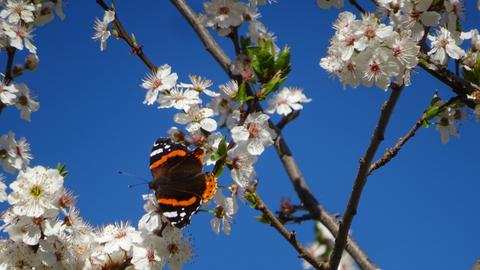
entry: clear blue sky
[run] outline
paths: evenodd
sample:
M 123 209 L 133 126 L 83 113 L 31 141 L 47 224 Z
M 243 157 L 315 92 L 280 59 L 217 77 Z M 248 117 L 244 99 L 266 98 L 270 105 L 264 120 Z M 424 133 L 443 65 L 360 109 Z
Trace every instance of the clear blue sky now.
M 92 1 L 67 1 L 65 8 L 66 21 L 56 21 L 37 31 L 35 40 L 41 61 L 38 71 L 26 74 L 21 80 L 27 83 L 41 102 L 40 111 L 33 114 L 31 123 L 20 121 L 16 108 L 5 110 L 1 116 L 1 134 L 13 129 L 19 136 L 26 136 L 32 145 L 33 165 L 53 166 L 58 162 L 65 162 L 70 173 L 65 185 L 79 196 L 78 204 L 85 219 L 96 226 L 126 219 L 136 223 L 143 213 L 141 194 L 147 192 L 147 186 L 129 189 L 127 185 L 137 181 L 117 175 L 117 170 L 124 170 L 149 179 L 148 160 L 151 143 L 171 127 L 173 111 L 156 109 L 142 104 L 145 92 L 138 86 L 148 70 L 138 59 L 129 55 L 129 50 L 124 43 L 109 40 L 107 52 L 100 52 L 99 45 L 91 40 L 93 20 L 104 13 Z M 421 129 L 412 141 L 407 144 L 395 160 L 371 176 L 367 185 L 352 229 L 354 237 L 382 269 L 469 269 L 480 255 L 480 219 L 478 161 L 480 125 L 471 118 L 460 125 L 461 139 L 442 146 L 439 135 L 433 128 Z M 339 82 L 330 78 L 318 65 L 319 59 L 326 54 L 328 40 L 333 33 L 331 25 L 336 16 L 336 10 L 321 10 L 311 1 L 295 1 L 279 0 L 277 4 L 263 8 L 263 22 L 277 35 L 280 47 L 287 43 L 291 48 L 293 71 L 285 84 L 304 88 L 307 96 L 313 98 L 297 120 L 285 129 L 285 136 L 305 176 L 319 200 L 332 212 L 343 212 L 358 166 L 358 160 L 367 146 L 382 103 L 389 94 L 375 88 L 367 89 L 343 90 Z M 266 268 L 297 269 L 302 267 L 293 249 L 272 229 L 255 221 L 256 212 L 242 204 L 230 237 L 215 235 L 210 229 L 209 216 L 202 214 L 195 216 L 187 232 L 191 234 L 195 255 L 187 269 L 262 269 Z M 133 31 L 146 53 L 157 65 L 168 63 L 179 75 L 180 81 L 187 81 L 190 73 L 208 77 L 218 85 L 227 82 L 227 77 L 202 46 L 191 29 L 168 1 L 119 1 L 115 5 L 127 31 Z M 405 90 L 393 116 L 380 151 L 386 149 L 408 130 L 419 117 L 436 89 L 446 98 L 452 91 L 421 70 L 413 78 L 413 86 Z M 273 210 L 277 208 L 281 197 L 289 196 L 297 203 L 297 198 L 276 154 L 272 147 L 261 158 L 257 166 L 261 183 L 259 190 Z M 473 0 L 467 0 L 467 15 L 466 26 L 479 25 L 480 17 Z M 306 243 L 313 239 L 313 223 L 290 227 L 297 230 L 299 239 Z M 229 44 L 221 42 L 231 54 Z M 198 11 L 200 1 L 193 1 Z

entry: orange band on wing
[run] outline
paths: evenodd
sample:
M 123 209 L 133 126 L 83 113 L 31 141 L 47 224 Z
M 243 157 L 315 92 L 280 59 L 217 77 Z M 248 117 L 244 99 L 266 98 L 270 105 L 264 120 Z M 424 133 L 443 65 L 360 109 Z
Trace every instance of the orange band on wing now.
M 196 196 L 194 196 L 187 200 L 179 200 L 168 198 L 160 198 L 158 199 L 158 203 L 159 203 L 172 206 L 190 206 L 195 203 L 197 199 Z
M 163 156 L 162 157 L 162 158 L 156 161 L 152 164 L 151 163 L 150 169 L 153 169 L 158 167 L 164 163 L 170 158 L 177 156 L 186 156 L 187 152 L 183 150 L 175 150 Z
M 213 198 L 216 192 L 217 188 L 217 184 L 215 176 L 214 176 L 210 174 L 206 174 L 205 177 L 205 182 L 206 188 L 202 195 L 202 203 L 204 203 L 208 201 Z
M 195 152 L 193 152 L 195 157 L 203 164 L 203 160 L 206 155 L 206 153 L 200 148 L 198 148 L 193 151 Z

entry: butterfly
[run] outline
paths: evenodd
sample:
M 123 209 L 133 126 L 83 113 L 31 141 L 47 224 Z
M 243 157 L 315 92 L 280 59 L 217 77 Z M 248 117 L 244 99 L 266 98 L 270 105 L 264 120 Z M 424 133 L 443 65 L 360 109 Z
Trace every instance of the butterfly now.
M 174 142 L 168 138 L 158 138 L 153 145 L 150 156 L 150 168 L 153 178 L 149 184 L 149 188 L 154 190 L 160 212 L 174 227 L 181 228 L 189 224 L 191 219 L 192 214 L 197 212 L 201 204 L 209 201 L 215 194 L 217 187 L 216 179 L 213 175 L 203 172 L 203 160 L 205 156 L 205 152 L 200 148 L 193 150 L 188 149 L 185 145 Z

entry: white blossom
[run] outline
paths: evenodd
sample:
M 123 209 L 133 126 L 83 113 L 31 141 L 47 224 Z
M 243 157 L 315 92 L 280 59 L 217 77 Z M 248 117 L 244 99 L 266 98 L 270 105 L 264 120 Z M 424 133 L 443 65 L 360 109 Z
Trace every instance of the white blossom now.
M 186 88 L 194 90 L 199 93 L 204 93 L 208 96 L 213 97 L 219 96 L 219 94 L 209 89 L 207 89 L 213 85 L 212 81 L 202 77 L 194 75 L 189 75 L 191 82 L 190 84 L 186 83 L 181 83 L 180 86 Z
M 431 49 L 428 53 L 432 58 L 436 62 L 442 65 L 446 65 L 448 60 L 447 55 L 454 59 L 460 59 L 465 55 L 465 51 L 458 46 L 462 43 L 462 40 L 457 32 L 451 32 L 445 28 L 441 27 L 437 32 L 437 36 L 428 35 L 428 38 L 431 42 Z
M 308 98 L 303 94 L 303 90 L 299 88 L 294 88 L 284 87 L 272 98 L 269 101 L 269 108 L 265 111 L 268 113 L 272 113 L 276 111 L 278 114 L 286 116 L 293 111 L 300 110 L 304 107 L 301 103 L 307 103 L 312 100 Z
M 168 90 L 172 89 L 176 84 L 178 77 L 176 73 L 171 73 L 171 68 L 167 63 L 165 65 L 158 67 L 155 73 L 150 74 L 142 81 L 141 87 L 147 90 L 145 99 L 143 103 L 149 105 L 153 104 L 157 99 L 158 96 L 161 91 Z
M 256 112 L 248 115 L 243 125 L 234 127 L 231 131 L 233 140 L 238 143 L 246 143 L 248 152 L 253 155 L 259 155 L 263 153 L 265 146 L 273 145 L 273 138 L 276 136 L 274 131 L 269 126 L 269 116 L 260 112 Z
M 189 106 L 196 104 L 200 104 L 201 100 L 199 97 L 199 92 L 191 89 L 183 89 L 180 87 L 175 86 L 169 90 L 161 92 L 158 101 L 160 105 L 159 108 L 169 108 L 173 107 L 173 108 L 181 110 L 185 110 L 189 108 Z
M 459 137 L 456 126 L 455 127 L 456 122 L 459 117 L 456 110 L 448 106 L 439 113 L 437 117 L 438 121 L 436 125 L 436 129 L 440 132 L 441 136 L 441 140 L 442 144 L 448 143 L 450 135 L 455 137 Z M 441 100 L 436 102 L 433 106 L 439 107 L 443 105 L 444 101 Z
M 240 145 L 236 145 L 233 149 L 229 150 L 228 154 L 230 158 L 232 168 L 231 169 L 231 175 L 236 184 L 238 184 L 240 188 L 245 188 L 249 186 L 255 175 L 255 170 L 253 165 L 257 160 L 257 156 L 250 154 L 246 148 L 245 144 Z
M 7 194 L 6 189 L 7 187 L 5 183 L 4 182 L 5 178 L 3 174 L 0 174 L 0 202 L 3 202 L 7 200 Z
M 183 264 L 189 261 L 192 255 L 192 251 L 191 246 L 189 241 L 183 237 L 180 230 L 171 226 L 167 226 L 163 232 L 164 250 L 161 254 L 164 254 L 169 269 L 174 270 L 181 270 Z
M 226 235 L 230 235 L 231 231 L 231 224 L 233 217 L 238 211 L 238 206 L 235 199 L 232 197 L 225 197 L 221 190 L 217 190 L 217 191 L 214 197 L 214 201 L 216 205 L 214 212 L 215 216 L 210 221 L 212 229 L 215 233 L 220 234 L 220 228 L 221 226 L 223 231 Z
M 17 24 L 13 25 L 9 25 L 4 23 L 5 33 L 8 37 L 10 46 L 14 47 L 19 50 L 23 50 L 24 47 L 28 49 L 30 53 L 36 54 L 36 50 L 37 48 L 33 45 L 32 41 L 33 35 L 30 33 L 33 31 L 31 25 Z
M 13 212 L 18 215 L 24 215 L 30 217 L 38 217 L 45 214 L 48 211 L 58 211 L 57 201 L 58 197 L 61 193 L 63 186 L 63 178 L 56 169 L 48 169 L 41 166 L 37 166 L 33 168 L 28 168 L 24 171 L 21 170 L 16 180 L 9 185 L 12 191 L 8 196 L 8 201 L 12 206 Z
M 4 9 L 0 13 L 0 17 L 7 20 L 10 24 L 19 24 L 20 21 L 23 21 L 25 23 L 29 23 L 34 21 L 34 16 L 33 12 L 35 11 L 35 6 L 31 3 L 21 0 L 7 0 L 4 5 Z
M 118 224 L 110 224 L 103 228 L 99 235 L 97 236 L 96 241 L 104 245 L 104 251 L 109 254 L 119 251 L 123 251 L 128 253 L 131 249 L 133 244 L 141 242 L 140 233 L 127 223 L 120 223 Z
M 97 17 L 95 20 L 94 30 L 95 30 L 94 36 L 91 38 L 94 40 L 99 40 L 100 42 L 100 48 L 103 52 L 106 48 L 107 43 L 106 43 L 108 39 L 111 35 L 109 28 L 110 23 L 114 21 L 115 17 L 115 12 L 110 10 L 109 11 L 105 11 L 104 16 L 102 20 L 99 20 Z
M 161 238 L 155 235 L 150 235 L 143 237 L 143 242 L 142 242 L 133 246 L 133 253 L 131 263 L 133 265 L 133 269 L 140 270 L 152 270 L 163 269 L 165 262 L 165 258 L 163 253 L 162 255 L 162 250 L 159 248 L 163 246 Z
M 13 85 L 6 85 L 0 82 L 0 103 L 2 103 L 5 105 L 13 105 L 15 100 L 17 96 L 15 95 L 19 92 L 18 91 Z
M 236 0 L 211 0 L 203 4 L 206 13 L 206 17 L 204 18 L 204 22 L 207 27 L 212 27 L 218 30 L 220 35 L 226 35 L 230 33 L 232 27 L 238 26 L 242 23 L 243 19 L 243 13 L 246 7 L 244 3 Z
M 18 84 L 13 85 L 18 91 L 16 103 L 16 107 L 20 110 L 20 114 L 22 119 L 27 121 L 31 121 L 31 113 L 34 112 L 38 111 L 38 110 L 40 106 L 39 102 L 30 97 L 30 90 L 26 84 L 22 83 Z
M 181 124 L 187 124 L 186 128 L 189 132 L 193 132 L 198 130 L 201 128 L 206 131 L 211 132 L 217 129 L 217 124 L 215 120 L 211 118 L 214 114 L 213 110 L 209 108 L 201 108 L 197 105 L 192 105 L 183 113 L 179 113 L 175 114 L 174 119 L 175 122 Z
M 12 173 L 16 170 L 22 170 L 26 168 L 32 158 L 30 151 L 30 146 L 24 137 L 21 138 L 17 141 L 14 133 L 10 131 L 9 133 L 0 137 L 0 163 L 6 171 Z

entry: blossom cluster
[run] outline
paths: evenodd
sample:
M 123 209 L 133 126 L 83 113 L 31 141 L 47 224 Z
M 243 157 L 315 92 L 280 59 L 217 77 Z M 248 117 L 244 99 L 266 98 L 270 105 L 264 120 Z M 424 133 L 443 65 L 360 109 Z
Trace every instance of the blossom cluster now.
M 480 69 L 480 42 L 477 28 L 461 32 L 460 21 L 464 15 L 464 4 L 462 0 L 435 1 L 431 0 L 420 1 L 414 0 L 376 0 L 377 12 L 373 14 L 363 14 L 359 20 L 355 15 L 349 12 L 341 12 L 333 25 L 335 32 L 328 49 L 328 55 L 320 60 L 320 66 L 330 73 L 338 77 L 344 87 L 349 86 L 355 88 L 361 85 L 369 87 L 374 85 L 385 91 L 394 83 L 407 86 L 411 84 L 411 74 L 420 61 L 428 61 L 436 65 L 440 68 L 447 67 L 450 59 L 455 60 L 462 70 L 465 78 L 478 85 L 480 80 L 477 74 Z M 442 135 L 442 142 L 448 142 L 446 134 L 458 135 L 453 121 L 443 120 L 435 124 Z M 343 5 L 342 1 L 328 0 L 317 0 L 318 5 L 323 8 L 334 6 L 339 7 Z M 480 100 L 472 97 L 472 102 L 477 103 L 474 113 L 478 115 L 480 111 Z M 465 40 L 471 40 L 470 46 L 462 46 Z M 453 119 L 442 114 L 439 119 Z M 455 109 L 449 109 L 441 112 L 458 111 Z
M 273 33 L 269 32 L 265 25 L 258 20 L 262 17 L 257 8 L 258 5 L 263 5 L 274 1 L 256 0 L 250 0 L 248 3 L 237 0 L 211 0 L 204 3 L 205 14 L 202 16 L 202 20 L 205 26 L 215 29 L 219 35 L 224 36 L 231 34 L 234 29 L 240 27 L 242 23 L 248 23 L 248 36 L 254 44 L 258 44 L 259 41 L 264 39 L 276 41 Z
M 39 103 L 31 97 L 30 90 L 25 83 L 14 84 L 12 79 L 21 76 L 24 70 L 33 70 L 37 67 L 39 60 L 36 47 L 33 43 L 33 34 L 35 27 L 45 25 L 53 19 L 55 12 L 62 20 L 64 17 L 61 0 L 51 1 L 50 0 L 44 1 L 6 0 L 0 2 L 2 6 L 0 13 L 0 49 L 4 49 L 12 60 L 15 54 L 26 49 L 29 53 L 25 58 L 24 63 L 13 66 L 13 63 L 7 74 L 3 74 L 4 78 L 0 84 L 0 111 L 9 106 L 15 106 L 20 110 L 22 120 L 30 121 L 30 113 L 39 110 Z
M 192 251 L 188 240 L 183 237 L 179 230 L 171 226 L 165 228 L 161 236 L 156 234 L 155 230 L 161 223 L 162 216 L 155 211 L 155 199 L 147 196 L 145 208 L 147 212 L 139 222 L 139 229 L 135 229 L 128 223 L 120 223 L 112 224 L 99 228 L 94 228 L 84 221 L 79 215 L 79 210 L 75 206 L 75 196 L 64 188 L 64 181 L 65 171 L 61 166 L 54 169 L 41 166 L 28 167 L 20 171 L 16 179 L 8 186 L 11 190 L 8 194 L 4 183 L 0 181 L 0 201 L 7 201 L 10 207 L 1 214 L 0 219 L 3 223 L 0 230 L 9 235 L 9 240 L 0 240 L 0 255 L 3 259 L 0 263 L 0 269 L 112 269 L 123 264 L 129 265 L 126 269 L 162 269 L 167 263 L 170 269 L 181 269 L 183 263 L 190 258 Z

